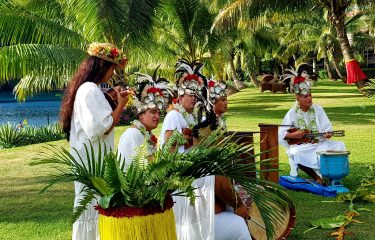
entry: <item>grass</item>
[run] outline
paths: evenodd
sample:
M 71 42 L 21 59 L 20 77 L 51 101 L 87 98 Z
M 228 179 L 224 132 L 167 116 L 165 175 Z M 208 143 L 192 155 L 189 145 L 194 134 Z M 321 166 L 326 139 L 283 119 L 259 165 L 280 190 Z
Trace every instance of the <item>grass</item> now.
M 44 151 L 45 144 L 33 145 L 9 149 L 0 150 L 0 239 L 11 239 L 15 240 L 28 239 L 71 239 L 71 224 L 70 219 L 73 203 L 73 187 L 71 183 L 52 188 L 47 194 L 37 194 L 46 185 L 42 182 L 51 170 L 44 167 L 33 167 L 27 166 L 39 152 Z M 344 179 L 344 185 L 351 189 L 355 189 L 363 175 L 366 164 L 372 163 L 375 158 L 374 145 L 375 99 L 368 99 L 359 94 L 355 87 L 333 82 L 319 82 L 313 91 L 314 101 L 324 107 L 335 129 L 345 130 L 346 136 L 342 139 L 351 152 L 350 159 L 350 175 Z M 258 123 L 281 123 L 282 119 L 287 111 L 293 104 L 293 97 L 286 94 L 261 93 L 255 88 L 248 88 L 229 98 L 228 126 L 230 130 L 255 131 L 259 130 Z M 297 208 L 297 223 L 289 239 L 330 239 L 328 230 L 314 230 L 304 234 L 305 229 L 310 228 L 309 221 L 324 217 L 334 217 L 343 213 L 348 207 L 348 203 L 331 203 L 321 202 L 329 199 L 307 193 L 288 191 Z M 375 204 L 370 204 L 360 204 L 373 210 L 373 212 L 364 212 L 357 218 L 365 223 L 352 225 L 347 229 L 355 234 L 350 239 L 367 240 L 375 239 L 375 231 L 372 227 L 372 223 L 375 218 Z M 280 167 L 282 175 L 288 174 L 289 168 L 284 150 L 280 147 Z M 126 127 L 116 127 L 116 143 Z M 68 143 L 63 140 L 52 143 L 58 146 L 68 147 Z M 161 125 L 154 133 L 159 134 Z

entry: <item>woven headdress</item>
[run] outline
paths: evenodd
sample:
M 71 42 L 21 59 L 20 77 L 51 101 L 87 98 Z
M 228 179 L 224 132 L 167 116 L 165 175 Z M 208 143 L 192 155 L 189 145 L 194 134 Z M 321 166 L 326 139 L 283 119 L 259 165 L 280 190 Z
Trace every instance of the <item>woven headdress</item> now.
M 218 81 L 216 81 L 212 79 L 210 79 L 207 84 L 208 94 L 209 99 L 212 104 L 215 104 L 220 98 L 228 96 L 227 95 L 226 90 L 227 86 L 224 82 Z
M 153 76 L 143 73 L 138 73 L 140 72 L 134 73 L 137 75 L 138 87 L 138 92 L 137 97 L 134 104 L 137 109 L 137 115 L 147 110 L 156 108 L 160 110 L 166 109 L 168 107 L 169 101 L 172 95 L 170 87 L 168 85 L 169 82 L 164 78 L 157 77 L 156 74 L 159 67 L 154 71 Z
M 286 83 L 290 78 L 290 85 L 291 93 L 302 95 L 306 95 L 310 93 L 313 83 L 311 77 L 312 67 L 305 63 L 298 65 L 297 69 L 295 71 L 293 68 L 289 69 L 285 69 L 285 73 L 282 75 L 283 79 Z
M 204 64 L 197 62 L 199 61 L 194 61 L 190 63 L 187 59 L 181 59 L 177 61 L 175 75 L 176 80 L 177 78 L 177 84 L 176 82 L 178 94 L 180 96 L 187 94 L 190 95 L 202 95 L 202 90 L 204 86 L 204 81 L 205 77 L 202 75 L 201 70 Z

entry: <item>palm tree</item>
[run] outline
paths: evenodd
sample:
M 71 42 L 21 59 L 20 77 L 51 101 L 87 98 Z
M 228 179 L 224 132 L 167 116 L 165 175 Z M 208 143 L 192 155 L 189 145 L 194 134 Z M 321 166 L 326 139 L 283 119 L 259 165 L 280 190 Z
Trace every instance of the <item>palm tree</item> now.
M 13 79 L 21 79 L 15 88 L 18 99 L 23 99 L 38 92 L 53 89 L 62 89 L 67 83 L 83 58 L 86 56 L 85 50 L 87 45 L 92 42 L 108 42 L 113 43 L 122 49 L 131 58 L 134 49 L 138 47 L 144 48 L 150 45 L 148 33 L 154 20 L 155 10 L 160 5 L 159 0 L 114 0 L 92 1 L 78 0 L 74 1 L 63 1 L 53 0 L 49 1 L 35 0 L 28 1 L 18 0 L 0 0 L 0 84 Z
M 280 12 L 297 11 L 306 14 L 311 14 L 310 11 L 314 11 L 323 12 L 320 10 L 325 9 L 328 13 L 328 19 L 336 31 L 341 51 L 343 55 L 347 67 L 348 83 L 356 83 L 358 88 L 362 88 L 366 83 L 367 76 L 363 73 L 354 57 L 353 50 L 349 43 L 345 26 L 345 20 L 347 12 L 350 8 L 348 7 L 355 5 L 362 8 L 368 8 L 373 6 L 372 0 L 364 0 L 360 1 L 352 0 L 345 0 L 341 1 L 337 0 L 270 0 L 232 0 L 226 7 L 217 17 L 213 26 L 222 25 L 233 25 L 237 23 L 239 19 L 244 17 L 249 18 L 257 18 L 261 14 L 268 10 L 278 11 Z

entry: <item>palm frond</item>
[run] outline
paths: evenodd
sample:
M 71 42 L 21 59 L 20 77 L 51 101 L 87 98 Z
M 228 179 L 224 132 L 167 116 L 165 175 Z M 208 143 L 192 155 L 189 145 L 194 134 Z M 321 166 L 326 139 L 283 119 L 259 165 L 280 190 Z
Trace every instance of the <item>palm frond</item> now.
M 49 18 L 42 18 L 32 13 L 30 13 L 22 9 L 6 8 L 6 4 L 0 7 L 0 41 L 2 45 L 27 44 L 54 44 L 76 48 L 81 48 L 86 41 L 83 36 L 59 23 L 54 21 Z
M 87 207 L 92 201 L 95 197 L 94 195 L 94 191 L 84 188 L 82 193 L 82 197 L 78 202 L 77 206 L 74 208 L 72 218 L 72 222 L 75 222 L 80 216 L 87 208 Z
M 171 146 L 185 144 L 185 139 L 176 130 L 162 148 L 157 151 L 152 161 L 148 161 L 148 153 L 146 145 L 142 145 L 137 149 L 133 159 L 127 169 L 121 169 L 118 156 L 110 152 L 103 157 L 98 157 L 95 153 L 93 143 L 84 144 L 84 156 L 80 156 L 79 152 L 75 150 L 74 156 L 64 149 L 51 149 L 51 154 L 44 154 L 44 158 L 32 163 L 33 165 L 46 164 L 51 164 L 62 167 L 60 172 L 51 176 L 47 188 L 60 182 L 77 181 L 86 185 L 82 192 L 84 198 L 76 209 L 74 218 L 78 217 L 79 213 L 83 211 L 95 194 L 99 196 L 99 205 L 104 208 L 108 208 L 125 206 L 136 207 L 163 205 L 169 194 L 189 197 L 192 204 L 195 200 L 194 189 L 192 185 L 194 180 L 202 177 L 214 175 L 223 175 L 241 184 L 254 198 L 260 210 L 266 225 L 268 237 L 273 235 L 275 230 L 272 223 L 281 221 L 284 207 L 290 206 L 291 202 L 286 194 L 274 184 L 258 179 L 251 179 L 247 177 L 250 173 L 263 171 L 255 168 L 261 161 L 257 161 L 253 164 L 245 163 L 239 156 L 244 155 L 255 158 L 250 153 L 254 146 L 234 143 L 231 136 L 225 137 L 223 132 L 218 130 L 202 140 L 197 146 L 182 154 Z M 276 209 L 272 206 L 282 206 Z M 102 148 L 100 143 L 98 148 Z

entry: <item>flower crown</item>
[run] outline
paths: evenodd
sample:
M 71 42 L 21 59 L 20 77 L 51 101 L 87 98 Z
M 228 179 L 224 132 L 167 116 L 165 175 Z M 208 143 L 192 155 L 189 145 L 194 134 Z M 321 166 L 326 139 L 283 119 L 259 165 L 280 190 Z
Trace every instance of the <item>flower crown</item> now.
M 178 95 L 182 96 L 186 94 L 191 95 L 202 94 L 202 88 L 204 87 L 205 77 L 201 73 L 201 69 L 203 66 L 203 64 L 196 61 L 194 61 L 191 63 L 185 59 L 179 59 L 176 64 L 175 78 L 177 79 L 177 87 Z
M 125 65 L 125 64 L 127 60 L 122 51 L 117 48 L 114 44 L 108 43 L 100 43 L 94 42 L 89 45 L 87 51 L 90 56 L 94 56 L 110 62 L 114 63 L 118 65 Z
M 169 103 L 169 100 L 171 96 L 171 90 L 168 84 L 169 82 L 164 78 L 156 77 L 156 73 L 159 67 L 154 71 L 153 77 L 147 74 L 141 73 L 134 73 L 137 75 L 138 87 L 139 91 L 138 92 L 137 98 L 134 104 L 137 109 L 137 115 L 147 110 L 156 108 L 160 110 L 166 109 Z

